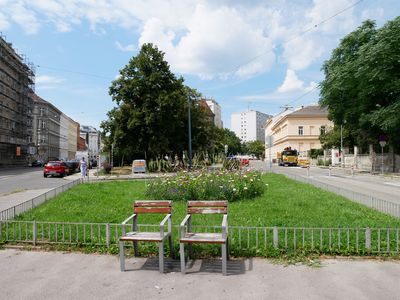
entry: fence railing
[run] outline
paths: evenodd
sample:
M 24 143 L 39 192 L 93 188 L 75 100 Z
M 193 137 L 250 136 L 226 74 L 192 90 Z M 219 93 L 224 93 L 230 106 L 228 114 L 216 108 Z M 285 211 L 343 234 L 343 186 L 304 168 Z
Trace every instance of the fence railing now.
M 366 254 L 399 254 L 400 241 L 399 236 L 400 228 L 317 228 L 295 227 L 253 227 L 229 226 L 230 253 L 234 255 L 265 255 L 278 252 L 291 253 L 301 251 L 307 253 L 318 253 L 351 254 L 355 255 Z M 121 234 L 130 230 L 130 226 L 112 223 L 74 223 L 54 222 L 20 221 L 7 220 L 0 222 L 0 241 L 8 243 L 26 243 L 34 245 L 42 244 L 77 245 L 83 246 L 87 245 L 107 247 L 117 247 Z M 221 230 L 221 226 L 192 226 L 193 230 L 199 232 L 215 232 Z M 159 225 L 138 225 L 138 231 L 159 231 Z M 175 225 L 172 230 L 176 248 L 178 245 L 179 225 Z
M 61 186 L 53 189 L 36 197 L 2 211 L 0 211 L 0 220 L 8 220 L 13 219 L 17 216 L 41 204 L 63 192 L 80 183 L 81 181 L 80 179 L 76 179 Z
M 367 206 L 374 209 L 392 216 L 400 218 L 400 204 L 385 200 L 379 198 L 342 188 L 326 183 L 318 181 L 312 178 L 304 176 L 300 176 L 292 174 L 289 174 L 275 170 L 273 172 L 284 175 L 289 178 L 305 183 L 311 184 L 322 189 L 333 192 L 337 194 L 345 197 L 353 201 Z

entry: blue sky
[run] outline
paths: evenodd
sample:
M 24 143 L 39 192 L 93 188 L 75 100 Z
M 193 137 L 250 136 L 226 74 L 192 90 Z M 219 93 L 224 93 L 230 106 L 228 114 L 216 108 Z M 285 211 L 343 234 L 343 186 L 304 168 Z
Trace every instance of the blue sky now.
M 222 116 L 225 127 L 230 127 L 230 114 L 249 108 L 271 114 L 277 114 L 285 103 L 295 107 L 318 102 L 319 92 L 316 86 L 323 78 L 321 66 L 344 35 L 354 30 L 366 19 L 376 20 L 378 27 L 400 14 L 400 2 L 396 0 L 377 1 L 369 0 L 313 0 L 224 1 L 146 0 L 128 0 L 100 1 L 62 0 L 55 1 L 37 0 L 0 0 L 0 30 L 19 52 L 25 54 L 36 66 L 36 93 L 53 104 L 81 124 L 99 127 L 100 122 L 106 118 L 106 112 L 115 106 L 107 92 L 111 82 L 117 77 L 119 71 L 138 51 L 143 43 L 152 42 L 162 50 L 174 73 L 178 76 L 183 76 L 187 85 L 196 89 L 205 96 L 214 98 L 222 106 Z

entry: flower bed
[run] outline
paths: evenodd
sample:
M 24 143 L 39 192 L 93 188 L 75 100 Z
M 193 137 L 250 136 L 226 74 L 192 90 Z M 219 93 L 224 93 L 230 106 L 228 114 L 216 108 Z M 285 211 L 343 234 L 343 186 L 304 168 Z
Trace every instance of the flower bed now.
M 203 171 L 194 173 L 182 172 L 173 177 L 166 177 L 158 179 L 148 184 L 146 192 L 147 196 L 156 199 L 181 200 L 222 200 L 234 201 L 253 198 L 263 194 L 266 185 L 261 179 L 261 174 L 257 172 L 240 172 L 224 171 L 212 172 Z

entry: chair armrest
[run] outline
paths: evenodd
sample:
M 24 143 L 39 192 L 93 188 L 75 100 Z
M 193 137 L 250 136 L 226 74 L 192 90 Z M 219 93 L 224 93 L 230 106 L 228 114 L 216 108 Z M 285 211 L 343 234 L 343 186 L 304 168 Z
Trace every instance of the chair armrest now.
M 191 218 L 191 215 L 188 214 L 181 223 L 180 225 L 181 233 L 181 237 L 183 237 L 184 236 L 185 228 L 186 225 Z
M 164 219 L 161 221 L 160 226 L 160 232 L 162 238 L 164 235 L 164 227 L 166 222 L 171 218 L 171 214 L 167 214 L 169 215 L 166 215 Z M 168 230 L 168 234 L 170 233 Z
M 227 238 L 228 234 L 228 216 L 226 213 L 223 217 L 222 226 L 222 234 L 224 238 Z
M 185 219 L 181 222 L 180 226 L 182 227 L 180 228 L 184 227 L 189 220 L 191 216 L 192 215 L 186 215 Z
M 137 214 L 133 214 L 121 223 L 123 224 L 121 225 L 126 225 L 127 222 L 129 222 L 129 220 L 133 219 L 136 215 Z

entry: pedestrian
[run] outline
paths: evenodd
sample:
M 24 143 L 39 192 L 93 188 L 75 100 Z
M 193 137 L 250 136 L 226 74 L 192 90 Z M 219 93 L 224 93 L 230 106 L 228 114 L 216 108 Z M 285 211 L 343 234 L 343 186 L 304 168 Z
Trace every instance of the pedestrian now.
M 80 164 L 80 168 L 82 179 L 82 183 L 84 180 L 85 176 L 87 176 L 87 164 L 84 157 L 82 157 L 82 158 L 79 164 Z

